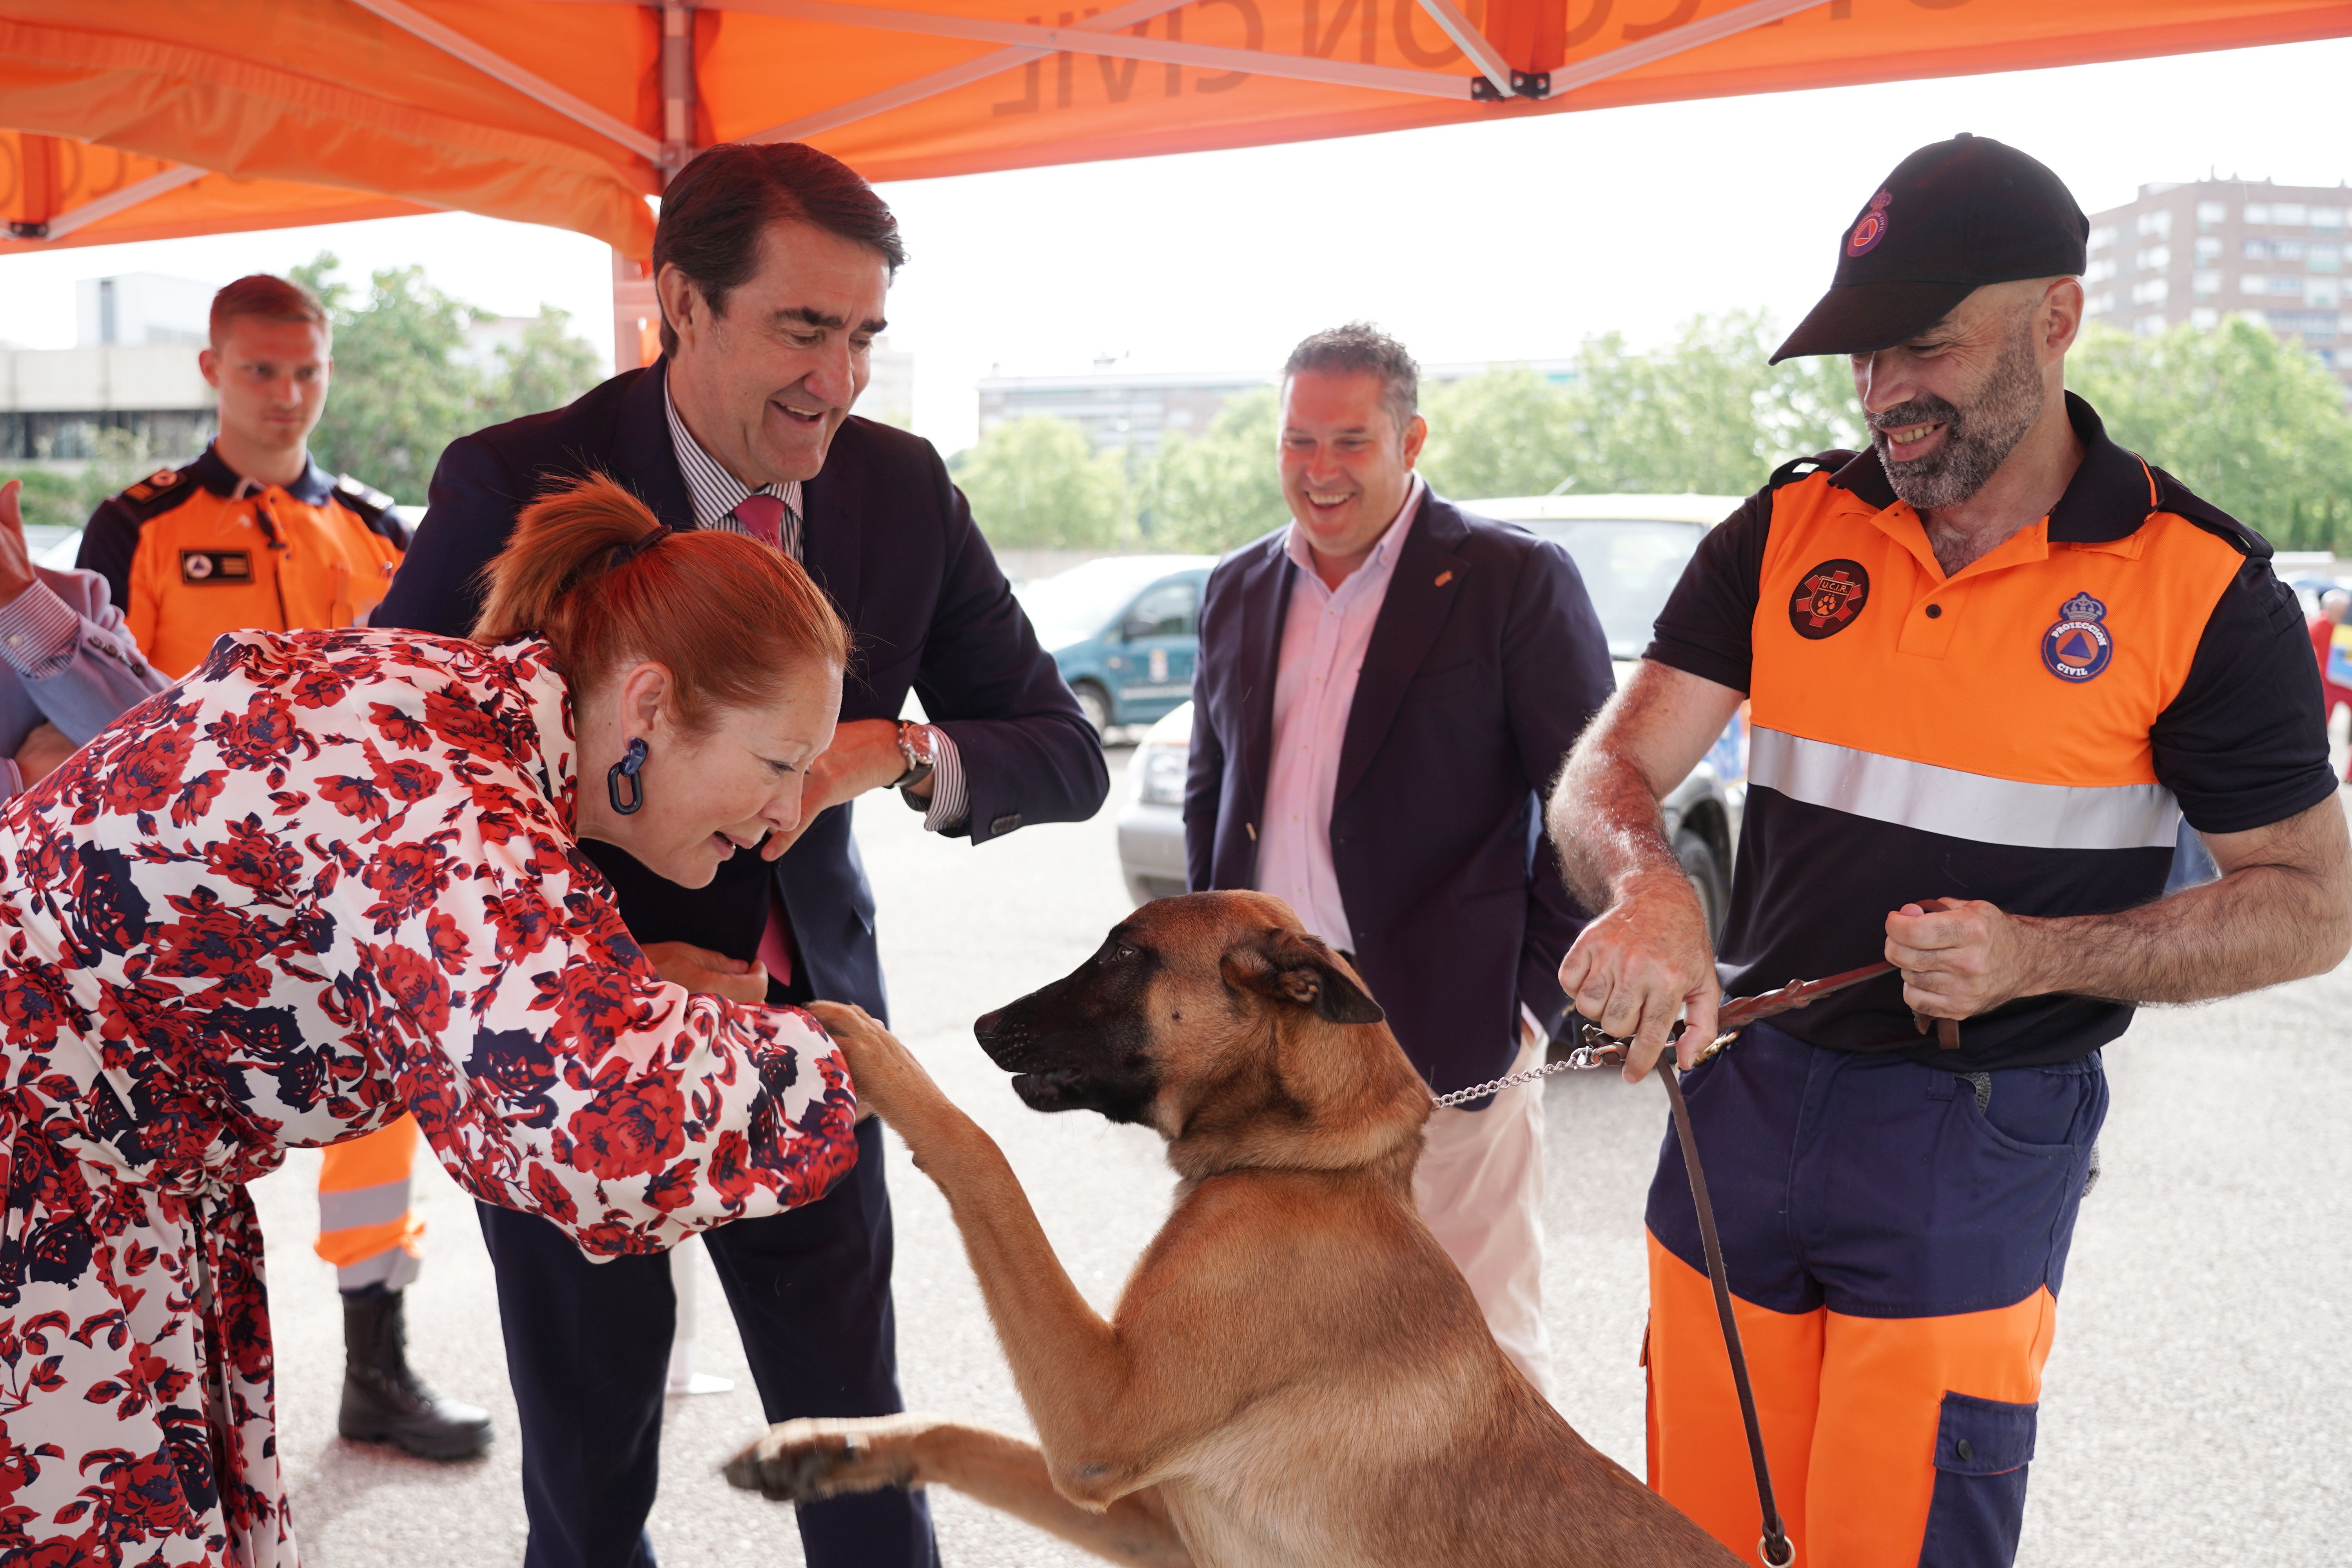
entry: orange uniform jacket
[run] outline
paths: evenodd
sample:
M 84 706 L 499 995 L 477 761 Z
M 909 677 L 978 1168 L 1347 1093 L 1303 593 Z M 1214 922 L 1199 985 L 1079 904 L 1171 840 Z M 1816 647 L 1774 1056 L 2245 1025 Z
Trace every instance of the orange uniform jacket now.
M 174 679 L 198 665 L 222 633 L 236 629 L 329 628 L 354 625 L 384 596 L 406 543 L 406 531 L 390 510 L 390 499 L 348 479 L 332 480 L 313 463 L 292 486 L 260 486 L 239 477 L 211 448 L 179 470 L 163 470 L 99 506 L 84 535 L 77 564 L 106 575 L 130 630 L 154 666 Z
M 1748 693 L 1751 700 L 1749 791 L 1722 953 L 1735 994 L 1854 967 L 1881 958 L 1888 910 L 1940 896 L 1985 900 L 2019 915 L 2105 913 L 2162 894 L 2182 816 L 2202 833 L 2240 832 L 2283 819 L 2327 797 L 2335 786 L 2317 715 L 2317 675 L 2295 598 L 2271 573 L 2269 542 L 2109 439 L 2087 403 L 2068 395 L 2085 461 L 2053 512 L 1947 578 L 1914 511 L 1895 497 L 1874 457 L 1835 454 L 1794 465 L 1708 539 L 1663 615 L 1649 658 Z M 1948 1058 L 1916 1036 L 1893 975 L 1825 1000 L 1781 1025 L 1807 1043 L 1851 1050 L 1897 1049 L 1960 1072 L 2070 1060 L 2122 1034 L 2129 1006 L 2067 994 L 2022 998 L 1967 1023 L 1962 1051 Z

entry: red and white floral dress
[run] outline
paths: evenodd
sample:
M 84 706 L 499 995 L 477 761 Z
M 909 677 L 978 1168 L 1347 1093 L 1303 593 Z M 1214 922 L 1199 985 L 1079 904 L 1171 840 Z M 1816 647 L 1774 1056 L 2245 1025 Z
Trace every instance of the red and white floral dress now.
M 566 684 L 541 642 L 488 648 L 405 632 L 233 633 L 186 681 L 139 706 L 0 816 L 0 1561 L 30 1564 L 294 1564 L 297 1556 L 274 1440 L 272 1356 L 257 1222 L 244 1184 L 277 1167 L 288 1147 L 324 1145 L 372 1131 L 411 1110 L 447 1170 L 478 1198 L 548 1216 L 593 1255 L 656 1252 L 701 1227 L 813 1201 L 855 1163 L 853 1092 L 837 1050 L 805 1014 L 692 994 L 656 977 L 574 837 L 575 764 Z

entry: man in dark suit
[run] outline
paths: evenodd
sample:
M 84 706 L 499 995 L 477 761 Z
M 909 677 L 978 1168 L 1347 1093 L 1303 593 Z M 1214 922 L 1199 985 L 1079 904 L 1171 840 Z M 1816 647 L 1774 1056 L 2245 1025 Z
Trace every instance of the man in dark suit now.
M 1564 893 L 1538 805 L 1578 734 L 1613 689 L 1604 636 L 1566 552 L 1517 530 L 1468 515 L 1434 495 L 1413 469 L 1427 427 L 1416 410 L 1417 367 L 1400 344 L 1360 323 L 1307 338 L 1284 368 L 1279 465 L 1293 523 L 1229 555 L 1211 576 L 1202 610 L 1184 827 L 1192 889 L 1253 888 L 1286 899 L 1313 933 L 1350 954 L 1412 1061 L 1440 1094 L 1534 1067 L 1566 1010 L 1556 968 L 1582 922 Z M 1420 1212 L 1467 1278 L 1501 1346 L 1549 1396 L 1550 1352 L 1540 1312 L 1542 1131 L 1539 1079 L 1433 1116 L 1414 1188 Z
M 1105 799 L 1108 781 L 1097 739 L 1031 628 L 939 457 L 926 441 L 847 414 L 866 383 L 887 286 L 903 256 L 894 217 L 846 166 L 803 145 L 713 148 L 684 170 L 666 193 L 654 253 L 665 359 L 605 383 L 569 407 L 477 433 L 451 445 L 436 470 L 427 517 L 374 623 L 463 636 L 478 607 L 478 572 L 503 545 L 520 509 L 547 489 L 597 469 L 632 488 L 669 527 L 745 531 L 796 555 L 845 613 L 857 646 L 834 747 L 812 768 L 801 832 L 725 861 L 707 890 L 682 890 L 602 843 L 583 846 L 615 884 L 624 917 L 667 979 L 749 1000 L 839 999 L 880 1014 L 887 1004 L 874 933 L 875 904 L 851 834 L 851 799 L 896 785 L 935 831 L 981 843 L 1031 823 L 1086 819 Z M 483 1205 L 479 1214 L 497 1270 L 509 1369 L 521 1414 L 531 1568 L 653 1563 L 643 1524 L 654 1499 L 666 1363 L 676 1313 L 667 1258 L 589 1262 L 547 1221 Z M 708 1239 L 771 1420 L 898 1411 L 889 1279 L 892 1241 L 878 1123 L 866 1121 L 855 1172 L 817 1204 L 712 1231 Z M 909 1568 L 937 1561 L 922 1495 L 888 1489 L 798 1510 L 811 1564 Z M 911 688 L 932 724 L 898 721 Z

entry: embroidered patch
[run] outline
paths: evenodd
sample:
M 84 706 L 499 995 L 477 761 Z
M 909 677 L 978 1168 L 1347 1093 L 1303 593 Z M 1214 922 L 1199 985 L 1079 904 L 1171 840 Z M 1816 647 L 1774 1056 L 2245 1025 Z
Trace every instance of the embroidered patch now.
M 1891 194 L 1882 188 L 1870 201 L 1864 215 L 1857 221 L 1846 244 L 1845 252 L 1849 257 L 1859 257 L 1873 249 L 1883 238 L 1888 226 L 1887 210 L 1891 204 Z
M 201 551 L 183 550 L 180 554 L 183 581 L 186 584 L 206 585 L 242 585 L 252 581 L 250 553 L 244 551 Z
M 2073 684 L 2093 679 L 2108 666 L 2114 649 L 2113 637 L 2102 623 L 2107 607 L 2086 592 L 2080 592 L 2062 606 L 2059 620 L 2042 635 L 2041 648 L 2042 659 L 2053 674 Z
M 1851 624 L 1866 605 L 1869 594 L 1868 574 L 1860 563 L 1848 559 L 1833 559 L 1821 563 L 1805 574 L 1797 586 L 1790 603 L 1790 622 L 1799 635 L 1811 641 L 1829 637 Z

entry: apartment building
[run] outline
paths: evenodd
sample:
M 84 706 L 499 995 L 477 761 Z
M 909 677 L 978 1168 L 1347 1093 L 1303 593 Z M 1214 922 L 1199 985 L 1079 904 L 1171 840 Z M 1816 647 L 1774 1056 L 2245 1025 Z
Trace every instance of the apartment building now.
M 2144 184 L 2134 203 L 2093 215 L 2085 282 L 2088 315 L 2149 336 L 2185 321 L 2201 330 L 2213 328 L 2225 314 L 2243 314 L 2284 338 L 2302 342 L 2329 364 L 2352 397 L 2352 320 L 2344 279 L 2352 235 L 2352 186 L 2285 187 L 2268 181 L 2210 180 Z

